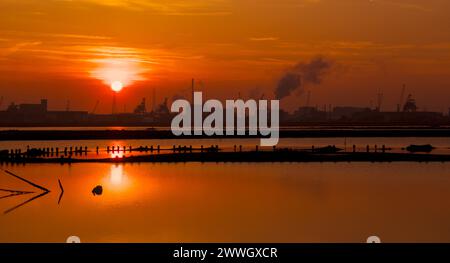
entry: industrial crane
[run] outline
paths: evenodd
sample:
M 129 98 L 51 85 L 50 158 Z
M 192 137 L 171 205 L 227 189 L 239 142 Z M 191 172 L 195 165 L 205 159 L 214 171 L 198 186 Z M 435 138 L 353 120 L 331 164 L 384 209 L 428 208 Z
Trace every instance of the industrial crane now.
M 99 104 L 99 100 L 97 100 L 93 109 L 91 112 L 91 114 L 95 114 L 95 113 L 97 109 Z

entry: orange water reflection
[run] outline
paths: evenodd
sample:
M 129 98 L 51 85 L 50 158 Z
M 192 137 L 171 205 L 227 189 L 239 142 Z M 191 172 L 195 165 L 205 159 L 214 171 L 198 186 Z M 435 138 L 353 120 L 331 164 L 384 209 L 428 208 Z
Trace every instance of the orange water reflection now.
M 124 176 L 123 170 L 123 166 L 121 165 L 116 165 L 111 167 L 110 180 L 111 184 L 114 185 L 119 186 L 123 186 Z
M 364 242 L 369 235 L 377 235 L 387 242 L 450 242 L 450 236 L 450 169 L 450 164 L 391 163 L 379 164 L 366 163 L 282 164 L 278 163 L 256 164 L 191 163 L 181 164 L 117 164 L 87 163 L 87 164 L 6 166 L 2 167 L 51 189 L 51 193 L 6 215 L 0 215 L 0 242 L 63 242 L 69 235 L 78 235 L 85 242 L 317 242 Z M 0 186 L 28 190 L 28 185 L 0 173 Z M 0 198 L 0 212 L 12 207 L 28 197 Z M 59 195 L 57 178 L 64 184 L 65 192 L 60 204 L 56 203 Z M 104 189 L 102 196 L 94 196 L 91 192 L 96 185 L 102 185 Z

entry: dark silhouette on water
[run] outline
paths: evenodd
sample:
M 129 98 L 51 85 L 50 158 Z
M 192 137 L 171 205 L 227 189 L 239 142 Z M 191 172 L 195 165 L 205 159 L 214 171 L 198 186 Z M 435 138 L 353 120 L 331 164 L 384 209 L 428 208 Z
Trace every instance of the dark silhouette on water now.
M 2 169 L 5 173 L 25 182 L 30 185 L 36 188 L 41 190 L 42 192 L 23 202 L 3 212 L 5 214 L 9 213 L 22 206 L 35 200 L 48 194 L 51 191 L 46 188 L 32 182 L 13 173 L 9 171 Z M 4 189 L 2 189 L 2 191 L 6 191 L 11 193 L 12 194 L 2 197 L 3 198 L 11 197 L 26 194 L 33 193 L 35 192 L 20 191 Z
M 92 191 L 92 193 L 94 196 L 98 195 L 102 195 L 103 189 L 104 188 L 100 185 L 96 186 Z
M 48 194 L 50 192 L 43 192 L 29 199 L 24 202 L 20 203 L 20 204 L 13 207 L 5 211 L 4 210 L 4 215 L 5 214 L 9 213 L 22 206 L 44 196 Z
M 14 190 L 8 189 L 0 189 L 0 191 L 13 193 L 20 194 L 26 194 L 33 193 L 35 192 L 27 191 Z
M 5 199 L 11 197 L 22 195 L 33 193 L 34 192 L 27 192 L 19 191 L 4 189 L 0 189 L 0 191 L 8 192 L 11 193 L 3 196 L 0 196 L 0 199 Z
M 23 181 L 32 186 L 41 190 L 45 192 L 49 192 L 51 191 L 44 187 L 43 187 L 32 182 L 17 175 L 7 170 L 2 170 L 6 173 L 18 179 Z
M 314 149 L 313 151 L 317 153 L 321 153 L 326 154 L 336 153 L 344 150 L 342 149 L 337 147 L 333 145 L 333 146 L 330 145 L 328 146 Z
M 398 161 L 421 162 L 450 162 L 450 154 L 444 154 L 416 153 L 412 152 L 408 153 L 399 153 L 385 152 L 391 148 L 383 146 L 378 149 L 376 146 L 372 152 L 368 144 L 366 151 L 352 151 L 348 152 L 334 146 L 301 150 L 286 148 L 274 148 L 271 150 L 264 150 L 258 149 L 251 151 L 241 151 L 241 146 L 238 152 L 231 152 L 221 151 L 216 145 L 212 151 L 208 151 L 204 148 L 198 152 L 191 151 L 191 147 L 174 147 L 173 152 L 147 155 L 127 156 L 116 156 L 112 158 L 73 158 L 72 156 L 56 158 L 52 157 L 42 158 L 43 157 L 31 158 L 20 158 L 0 157 L 0 162 L 29 164 L 30 163 L 57 163 L 61 164 L 82 163 L 138 163 L 142 162 L 161 163 L 192 162 L 351 162 L 353 161 L 358 162 L 362 161 L 369 162 L 394 162 Z
M 61 192 L 58 199 L 58 205 L 59 205 L 62 198 L 64 194 L 64 189 L 60 180 L 58 178 L 58 182 Z
M 5 192 L 10 193 L 4 196 L 1 196 L 0 199 L 3 199 L 16 196 L 28 194 L 33 193 L 35 192 L 23 191 L 18 190 L 4 189 L 0 189 L 0 192 Z
M 429 144 L 426 145 L 411 145 L 407 147 L 406 146 L 406 150 L 413 153 L 416 152 L 424 152 L 428 153 L 434 150 L 436 148 Z
M 174 136 L 171 130 L 109 130 L 103 130 L 4 130 L 0 131 L 0 141 L 29 140 L 66 140 L 70 141 L 77 140 L 109 140 L 113 139 L 117 140 L 134 139 L 191 139 L 195 140 L 201 138 L 215 139 L 222 138 L 230 138 L 226 134 L 222 135 L 212 136 L 203 135 L 199 136 Z M 450 137 L 450 128 L 426 127 L 390 127 L 378 128 L 374 127 L 370 128 L 361 128 L 348 126 L 342 127 L 333 127 L 318 129 L 280 129 L 280 138 L 312 138 L 335 137 L 430 137 Z M 234 138 L 259 138 L 262 136 L 239 135 L 235 135 Z M 30 151 L 30 154 L 34 153 L 39 154 L 40 152 L 36 150 Z

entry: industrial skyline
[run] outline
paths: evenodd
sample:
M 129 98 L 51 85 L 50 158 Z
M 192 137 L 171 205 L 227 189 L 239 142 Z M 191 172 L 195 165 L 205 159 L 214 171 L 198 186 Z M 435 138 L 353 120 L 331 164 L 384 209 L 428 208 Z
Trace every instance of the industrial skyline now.
M 72 108 L 72 102 L 69 98 L 63 108 L 56 106 L 59 104 L 53 102 L 52 109 L 56 110 L 65 111 L 75 110 L 84 111 L 94 114 L 96 113 L 111 114 L 145 112 L 151 112 L 156 110 L 167 103 L 179 99 L 184 99 L 192 101 L 194 91 L 197 90 L 207 93 L 209 92 L 202 81 L 196 81 L 192 78 L 190 87 L 182 89 L 181 91 L 170 96 L 158 97 L 155 88 L 151 89 L 151 94 L 138 99 L 138 101 L 130 101 L 118 100 L 120 90 L 117 92 L 111 92 L 110 98 L 106 97 L 101 99 L 97 99 L 90 109 L 86 108 Z M 294 106 L 291 110 L 285 108 L 281 105 L 283 111 L 291 112 L 298 111 L 299 108 L 313 108 L 327 112 L 336 107 L 341 108 L 349 107 L 362 108 L 378 111 L 395 111 L 399 112 L 403 111 L 408 112 L 422 111 L 437 112 L 445 114 L 449 113 L 450 107 L 445 107 L 437 108 L 422 104 L 421 100 L 417 105 L 415 97 L 407 88 L 406 84 L 403 84 L 399 91 L 397 103 L 393 104 L 395 98 L 387 98 L 380 87 L 373 98 L 367 98 L 368 103 L 365 105 L 358 102 L 347 104 L 335 104 L 328 102 L 321 104 L 315 103 L 311 101 L 312 91 L 309 89 L 304 92 L 304 96 Z M 259 92 L 261 91 L 251 90 L 247 95 L 240 92 L 235 96 L 231 96 L 223 98 L 213 98 L 215 99 L 224 100 L 232 98 L 245 100 L 252 99 L 263 99 L 267 97 L 282 99 L 278 97 L 277 93 L 281 86 L 286 85 L 281 78 L 274 95 Z M 13 109 L 21 104 L 26 106 L 29 100 L 21 100 L 17 105 L 15 101 L 8 101 L 4 96 L 0 96 L 0 111 L 4 110 Z M 110 111 L 99 112 L 97 108 L 102 104 L 110 107 Z M 388 99 L 390 103 L 386 106 L 386 99 Z M 294 90 L 302 87 L 293 87 Z M 46 108 L 47 106 L 47 99 L 45 99 Z M 194 83 L 200 83 L 199 87 Z
M 91 111 L 85 109 L 81 110 L 71 110 L 68 104 L 65 109 L 58 109 L 50 108 L 47 99 L 41 99 L 40 103 L 12 103 L 4 110 L 0 110 L 0 125 L 7 126 L 61 126 L 73 125 L 78 126 L 168 126 L 175 114 L 170 111 L 168 97 L 160 103 L 152 97 L 152 104 L 148 105 L 145 97 L 129 111 L 124 107 L 123 111 L 117 110 L 116 97 L 113 95 L 112 112 L 105 114 L 100 114 L 96 112 L 99 102 L 98 100 Z M 281 125 L 298 125 L 314 123 L 321 124 L 339 124 L 356 125 L 360 124 L 391 125 L 426 125 L 437 126 L 450 124 L 450 109 L 446 112 L 427 111 L 418 107 L 414 98 L 411 94 L 404 98 L 402 97 L 395 111 L 383 110 L 382 105 L 382 93 L 378 94 L 379 100 L 375 106 L 358 107 L 354 106 L 334 106 L 327 104 L 322 106 L 302 105 L 292 112 L 281 110 L 280 117 Z M 194 85 L 191 90 L 194 92 Z

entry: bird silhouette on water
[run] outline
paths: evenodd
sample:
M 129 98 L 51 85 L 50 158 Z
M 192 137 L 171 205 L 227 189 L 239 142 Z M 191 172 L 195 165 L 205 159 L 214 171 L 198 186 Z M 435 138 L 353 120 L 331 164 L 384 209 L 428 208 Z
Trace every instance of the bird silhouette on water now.
M 100 185 L 96 186 L 92 191 L 92 193 L 94 196 L 98 195 L 102 195 L 103 189 L 104 188 Z

